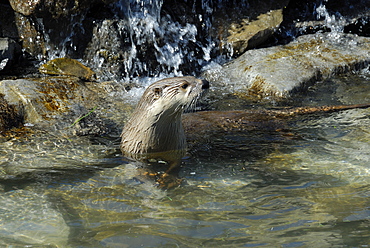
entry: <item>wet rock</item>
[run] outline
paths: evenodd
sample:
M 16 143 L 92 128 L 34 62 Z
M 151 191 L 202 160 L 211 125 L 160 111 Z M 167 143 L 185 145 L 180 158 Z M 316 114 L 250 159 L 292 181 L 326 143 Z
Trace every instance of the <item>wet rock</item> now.
M 84 82 L 75 77 L 46 77 L 42 78 L 7 80 L 0 81 L 0 94 L 4 94 L 4 101 L 10 106 L 19 106 L 19 108 L 11 108 L 14 118 L 20 115 L 19 122 L 29 126 L 36 126 L 41 129 L 50 132 L 61 132 L 68 135 L 101 135 L 106 134 L 119 136 L 124 122 L 132 108 L 131 104 L 128 104 L 123 100 L 121 95 L 114 95 L 114 92 L 124 92 L 120 85 L 110 82 L 99 83 L 91 82 Z
M 211 35 L 220 39 L 220 48 L 222 53 L 229 53 L 232 55 L 241 55 L 246 49 L 250 49 L 258 46 L 264 43 L 272 35 L 283 19 L 283 10 L 289 1 L 285 0 L 270 1 L 248 1 L 248 3 L 240 4 L 235 7 L 235 4 L 224 0 L 222 9 L 213 13 L 213 28 L 217 31 Z
M 17 28 L 18 36 L 19 40 L 21 41 L 22 47 L 27 52 L 36 57 L 46 54 L 46 50 L 44 38 L 42 31 L 39 30 L 38 25 L 30 18 L 16 12 L 14 14 L 15 23 Z
M 272 10 L 267 13 L 259 15 L 256 20 L 250 21 L 247 19 L 243 19 L 243 21 L 237 25 L 233 24 L 229 30 L 230 35 L 227 38 L 227 43 L 231 44 L 234 54 L 241 54 L 248 49 L 256 47 L 266 41 L 273 33 L 283 20 L 282 8 L 277 10 Z
M 204 76 L 217 84 L 226 84 L 225 90 L 229 89 L 233 92 L 240 96 L 273 99 L 280 99 L 290 96 L 292 92 L 305 88 L 316 81 L 327 78 L 335 74 L 342 73 L 363 68 L 370 62 L 369 56 L 370 50 L 370 38 L 360 37 L 354 35 L 337 33 L 330 33 L 320 34 L 301 36 L 296 40 L 286 45 L 247 51 L 243 55 L 219 68 L 212 69 L 205 72 Z
M 107 124 L 107 120 L 103 120 L 100 116 L 95 113 L 94 112 L 96 108 L 97 107 L 95 107 L 87 113 L 83 115 L 78 117 L 75 122 L 71 124 L 71 127 L 73 127 L 73 134 L 78 135 L 76 136 L 96 135 L 100 136 L 109 134 L 111 130 L 108 128 Z
M 24 116 L 23 117 L 23 112 L 20 106 L 12 105 L 8 104 L 8 102 L 4 99 L 4 95 L 0 93 L 0 134 L 3 132 L 8 130 L 14 127 L 18 127 L 22 125 Z
M 21 51 L 20 47 L 14 40 L 7 38 L 0 38 L 0 71 L 1 71 L 12 65 L 14 63 Z
M 0 36 L 3 37 L 8 37 L 17 40 L 19 36 L 18 37 L 18 33 L 17 28 L 14 21 L 14 12 L 10 5 L 0 3 L 1 14 L 0 17 Z
M 23 15 L 28 16 L 34 14 L 38 14 L 43 12 L 47 12 L 51 14 L 54 18 L 58 18 L 62 16 L 79 13 L 79 12 L 83 12 L 89 9 L 93 5 L 100 3 L 106 3 L 108 4 L 113 2 L 116 0 L 93 0 L 95 1 L 83 0 L 74 1 L 66 0 L 43 0 L 45 1 L 37 0 L 28 1 L 16 0 L 10 0 L 9 2 L 12 8 L 17 12 Z
M 284 39 L 291 40 L 300 35 L 305 34 L 312 34 L 322 30 L 329 31 L 335 31 L 332 29 L 344 28 L 344 32 L 359 34 L 363 33 L 364 26 L 368 25 L 367 22 L 363 22 L 365 16 L 369 16 L 370 12 L 369 4 L 367 0 L 349 1 L 340 0 L 336 1 L 306 0 L 299 0 L 295 1 L 289 1 L 289 3 L 283 11 L 284 19 L 280 27 L 281 29 L 280 35 L 285 36 Z M 321 12 L 324 10 L 325 13 Z
M 121 29 L 127 26 L 127 22 L 122 20 L 110 20 L 108 19 L 95 24 L 95 26 L 92 30 L 93 34 L 91 39 L 84 54 L 84 58 L 94 69 L 100 77 L 105 76 L 111 80 L 113 79 L 120 80 L 125 73 L 126 75 L 128 68 L 128 61 L 130 61 L 130 55 L 131 43 L 124 42 L 128 39 L 129 30 L 123 30 Z M 153 58 L 149 59 L 147 60 L 154 60 Z
M 13 23 L 10 31 L 8 26 L 4 27 L 6 32 L 13 35 L 22 41 L 22 46 L 27 53 L 39 59 L 44 59 L 47 57 L 55 56 L 56 53 L 65 54 L 68 46 L 67 42 L 74 43 L 73 48 L 69 52 L 77 57 L 81 57 L 82 52 L 90 37 L 91 24 L 92 20 L 85 21 L 86 14 L 89 10 L 97 5 L 107 5 L 117 0 L 99 0 L 89 1 L 83 0 L 79 1 L 61 0 L 39 1 L 41 0 L 28 1 L 10 0 L 11 9 L 7 14 L 9 20 L 5 22 Z M 9 9 L 9 5 L 4 5 L 5 9 Z
M 95 76 L 95 72 L 94 72 L 89 68 L 83 65 L 83 64 L 76 60 L 68 58 L 58 58 L 50 61 L 40 66 L 39 70 L 41 73 L 53 75 L 59 75 L 74 76 L 82 79 L 89 80 L 93 80 Z
M 12 8 L 17 12 L 22 14 L 23 15 L 27 16 L 32 14 L 36 8 L 42 1 L 40 0 L 25 1 L 19 0 L 9 0 L 9 2 Z
M 47 121 L 49 125 L 58 117 L 55 116 L 70 112 L 74 105 L 84 105 L 88 107 L 94 99 L 93 93 L 88 90 L 77 78 L 70 78 L 57 77 L 53 78 L 45 78 L 29 80 L 24 79 L 0 81 L 0 93 L 4 95 L 9 104 L 22 105 L 24 109 L 25 122 L 34 124 L 43 121 Z

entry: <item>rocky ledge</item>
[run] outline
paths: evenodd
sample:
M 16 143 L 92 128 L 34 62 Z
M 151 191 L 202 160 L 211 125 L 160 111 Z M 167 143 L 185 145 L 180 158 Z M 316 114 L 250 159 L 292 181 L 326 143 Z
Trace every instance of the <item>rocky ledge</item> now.
M 204 77 L 216 84 L 223 85 L 229 85 L 223 89 L 228 89 L 239 96 L 276 99 L 285 98 L 292 95 L 292 93 L 298 90 L 304 90 L 310 85 L 317 81 L 325 79 L 336 74 L 343 73 L 364 68 L 370 63 L 370 38 L 355 35 L 339 33 L 318 33 L 311 35 L 305 35 L 286 45 L 250 50 L 231 62 L 221 66 L 211 68 L 203 73 Z

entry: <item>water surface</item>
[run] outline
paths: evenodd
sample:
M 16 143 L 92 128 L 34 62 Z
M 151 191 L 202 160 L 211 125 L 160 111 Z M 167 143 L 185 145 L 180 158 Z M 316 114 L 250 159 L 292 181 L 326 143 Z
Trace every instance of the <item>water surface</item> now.
M 354 109 L 336 113 L 302 116 L 285 121 L 281 129 L 273 130 L 256 130 L 252 132 L 224 133 L 183 161 L 179 176 L 185 179 L 181 186 L 170 190 L 162 190 L 155 187 L 153 181 L 140 179 L 140 170 L 134 162 L 125 161 L 119 153 L 117 137 L 105 138 L 55 136 L 37 131 L 25 137 L 2 140 L 0 156 L 1 170 L 0 244 L 16 247 L 101 247 L 330 247 L 367 247 L 370 242 L 369 176 L 370 168 L 370 134 L 369 123 L 370 109 Z M 348 104 L 369 102 L 369 73 L 365 71 L 357 75 L 342 76 L 317 84 L 304 94 L 289 102 L 280 104 L 313 106 L 331 104 Z M 251 103 L 240 101 L 236 106 L 251 107 Z M 223 107 L 213 104 L 214 108 Z

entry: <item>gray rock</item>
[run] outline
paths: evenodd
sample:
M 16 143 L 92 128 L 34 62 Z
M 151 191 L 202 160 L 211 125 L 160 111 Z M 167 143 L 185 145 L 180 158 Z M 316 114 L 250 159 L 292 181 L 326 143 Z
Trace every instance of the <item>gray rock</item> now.
M 286 45 L 247 51 L 243 55 L 219 68 L 209 69 L 202 74 L 209 80 L 219 84 L 227 85 L 229 87 L 223 87 L 241 96 L 274 99 L 286 98 L 292 94 L 296 90 L 303 89 L 318 80 L 322 80 L 336 74 L 364 68 L 370 61 L 370 38 L 347 34 L 337 33 L 318 34 L 301 36 L 296 40 Z
M 16 57 L 16 55 L 20 53 L 20 46 L 13 40 L 9 38 L 0 38 L 0 71 L 4 70 L 6 66 L 7 67 L 10 66 L 15 61 Z

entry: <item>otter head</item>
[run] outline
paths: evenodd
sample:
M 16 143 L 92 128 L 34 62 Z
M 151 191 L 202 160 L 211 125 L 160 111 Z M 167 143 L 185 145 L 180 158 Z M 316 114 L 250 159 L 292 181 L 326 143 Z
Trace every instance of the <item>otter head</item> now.
M 126 124 L 122 132 L 121 149 L 124 155 L 137 159 L 140 158 L 152 158 L 154 154 L 161 154 L 165 153 L 170 154 L 183 154 L 186 148 L 186 141 L 181 119 L 181 115 L 186 108 L 193 106 L 209 87 L 209 82 L 190 76 L 178 77 L 163 79 L 152 84 L 146 89 L 137 106 L 132 116 Z

